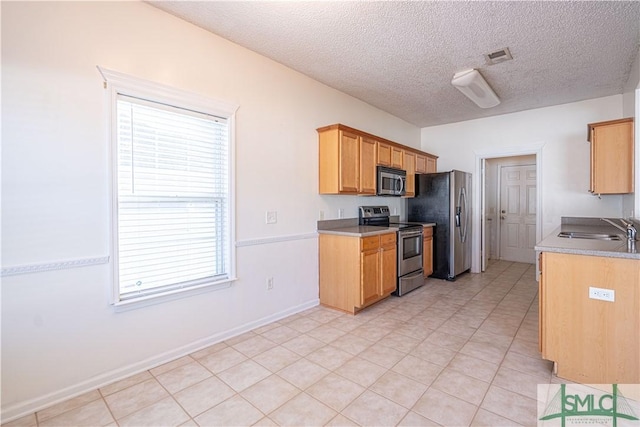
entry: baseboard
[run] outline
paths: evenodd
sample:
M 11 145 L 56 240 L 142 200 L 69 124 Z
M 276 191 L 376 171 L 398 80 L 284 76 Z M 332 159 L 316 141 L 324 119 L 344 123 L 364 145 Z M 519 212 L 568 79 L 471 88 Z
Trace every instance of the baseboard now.
M 144 371 L 148 370 L 220 342 L 242 334 L 286 317 L 319 305 L 319 300 L 315 299 L 243 325 L 196 341 L 189 344 L 141 361 L 94 377 L 63 389 L 42 396 L 3 407 L 0 412 L 1 424 L 6 423 L 91 391 Z

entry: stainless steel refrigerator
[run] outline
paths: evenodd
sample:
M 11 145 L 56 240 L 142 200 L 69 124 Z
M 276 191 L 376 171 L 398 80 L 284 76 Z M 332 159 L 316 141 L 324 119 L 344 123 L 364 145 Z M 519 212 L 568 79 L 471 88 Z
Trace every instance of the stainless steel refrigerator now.
M 471 173 L 454 170 L 449 172 L 416 175 L 416 194 L 414 198 L 409 198 L 407 209 L 409 222 L 431 222 L 435 223 L 433 243 L 433 252 L 434 269 L 432 277 L 450 280 L 455 280 L 456 276 L 470 269 L 471 261 Z

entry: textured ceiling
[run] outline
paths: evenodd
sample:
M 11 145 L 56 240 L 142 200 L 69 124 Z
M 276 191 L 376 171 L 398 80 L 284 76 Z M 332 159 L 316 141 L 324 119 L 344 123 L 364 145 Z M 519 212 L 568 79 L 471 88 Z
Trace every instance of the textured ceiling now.
M 151 1 L 150 4 L 342 91 L 420 127 L 431 126 L 622 93 L 640 45 L 640 2 L 496 1 L 379 1 L 257 1 Z M 449 83 L 455 72 L 474 67 L 480 71 L 502 101 L 496 108 L 480 109 Z M 508 46 L 514 60 L 486 66 L 483 54 L 498 50 Z

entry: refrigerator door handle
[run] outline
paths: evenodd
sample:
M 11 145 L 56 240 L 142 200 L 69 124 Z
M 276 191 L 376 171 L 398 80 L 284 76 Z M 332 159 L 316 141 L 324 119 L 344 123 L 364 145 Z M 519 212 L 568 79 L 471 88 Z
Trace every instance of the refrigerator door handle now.
M 455 225 L 456 227 L 460 227 L 461 225 L 461 207 L 459 206 L 456 207 L 455 221 Z
M 460 230 L 460 234 L 461 242 L 465 242 L 467 238 L 467 231 L 468 225 L 469 215 L 467 207 L 467 199 L 466 190 L 463 186 L 460 193 L 461 199 L 461 205 L 464 212 L 464 226 Z

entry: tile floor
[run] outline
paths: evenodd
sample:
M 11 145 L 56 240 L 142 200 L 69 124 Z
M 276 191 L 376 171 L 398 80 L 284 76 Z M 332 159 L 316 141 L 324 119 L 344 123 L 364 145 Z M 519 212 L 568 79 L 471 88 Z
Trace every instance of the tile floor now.
M 6 424 L 10 426 L 252 426 L 290 425 L 295 426 L 373 426 L 504 426 L 536 424 L 536 384 L 558 381 L 551 373 L 551 363 L 541 359 L 537 349 L 538 326 L 537 285 L 534 265 L 495 261 L 484 274 L 463 274 L 455 283 L 430 278 L 423 287 L 401 298 L 391 297 L 353 316 L 322 307 L 310 309 L 142 373 Z

